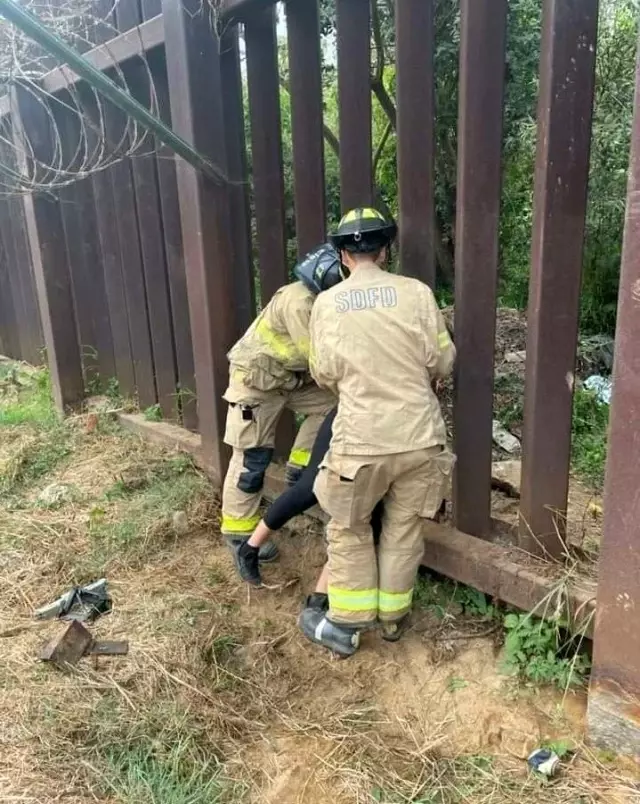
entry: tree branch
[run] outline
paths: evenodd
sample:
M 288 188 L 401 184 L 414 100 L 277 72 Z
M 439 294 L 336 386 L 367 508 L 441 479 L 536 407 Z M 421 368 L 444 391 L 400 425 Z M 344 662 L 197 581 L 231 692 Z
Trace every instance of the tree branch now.
M 334 132 L 323 122 L 323 134 L 325 141 L 337 158 L 339 159 L 340 155 L 340 144 L 338 139 Z M 290 89 L 285 79 L 280 74 L 279 79 L 279 85 L 286 93 L 290 95 Z
M 389 136 L 393 129 L 391 122 L 389 120 L 376 149 L 373 160 L 372 169 L 374 180 L 377 173 L 378 164 L 389 137 Z
M 387 91 L 382 82 L 378 83 L 372 80 L 372 90 L 385 114 L 394 131 L 397 131 L 397 115 L 396 108 L 393 101 Z

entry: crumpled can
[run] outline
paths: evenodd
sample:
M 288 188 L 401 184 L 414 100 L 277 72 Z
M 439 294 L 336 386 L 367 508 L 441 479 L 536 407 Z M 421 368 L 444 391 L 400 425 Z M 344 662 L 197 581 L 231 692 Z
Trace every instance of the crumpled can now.
M 554 776 L 560 764 L 560 758 L 553 750 L 541 748 L 536 750 L 530 754 L 527 760 L 529 767 L 538 773 L 550 778 Z

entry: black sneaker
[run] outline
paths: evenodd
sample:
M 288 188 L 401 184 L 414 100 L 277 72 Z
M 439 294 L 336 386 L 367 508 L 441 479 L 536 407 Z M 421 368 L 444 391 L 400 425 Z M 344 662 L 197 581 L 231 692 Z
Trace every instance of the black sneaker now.
M 360 633 L 357 629 L 341 626 L 333 623 L 327 619 L 324 611 L 316 608 L 307 607 L 302 610 L 297 623 L 305 636 L 313 642 L 326 647 L 339 656 L 345 658 L 353 655 L 358 649 L 360 642 Z
M 259 549 L 259 559 L 260 563 L 270 563 L 276 560 L 279 556 L 279 550 L 273 541 L 269 540 L 262 545 Z M 227 535 L 224 539 L 232 550 L 247 540 Z
M 231 547 L 236 567 L 241 578 L 246 582 L 255 586 L 262 586 L 262 581 L 259 566 L 259 549 L 249 545 L 247 540 L 243 542 L 235 543 Z

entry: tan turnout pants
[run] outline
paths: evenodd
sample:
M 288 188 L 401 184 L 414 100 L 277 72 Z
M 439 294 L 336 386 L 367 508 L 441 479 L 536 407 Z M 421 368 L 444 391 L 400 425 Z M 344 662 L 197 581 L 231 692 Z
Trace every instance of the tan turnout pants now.
M 374 456 L 339 456 L 329 451 L 321 466 L 314 488 L 319 504 L 332 517 L 327 528 L 329 580 L 329 618 L 332 622 L 365 628 L 378 620 L 388 623 L 397 622 L 411 609 L 414 584 L 424 549 L 422 528 L 424 518 L 434 518 L 449 487 L 454 459 L 451 453 L 439 447 L 394 455 Z M 374 546 L 370 520 L 375 504 L 384 499 L 384 512 L 379 547 Z
M 221 531 L 224 535 L 239 538 L 248 538 L 260 520 L 259 511 L 265 472 L 273 456 L 275 435 L 278 422 L 284 409 L 307 416 L 299 429 L 288 462 L 303 467 L 308 464 L 312 448 L 319 428 L 326 415 L 336 405 L 336 399 L 332 394 L 311 383 L 290 392 L 275 391 L 263 392 L 243 387 L 230 386 L 234 392 L 231 397 L 241 400 L 229 403 L 224 441 L 234 449 L 223 486 Z

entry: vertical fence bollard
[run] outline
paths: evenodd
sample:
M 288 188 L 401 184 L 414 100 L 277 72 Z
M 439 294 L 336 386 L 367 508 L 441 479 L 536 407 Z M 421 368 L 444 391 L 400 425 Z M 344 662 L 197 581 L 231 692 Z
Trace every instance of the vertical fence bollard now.
M 226 181 L 209 178 L 181 159 L 177 159 L 177 175 L 195 368 L 199 423 L 205 460 L 220 483 L 228 465 L 228 451 L 223 443 L 226 406 L 222 398 L 228 379 L 227 352 L 238 332 L 236 308 L 228 302 L 234 287 L 230 233 L 229 196 Z M 173 129 L 226 175 L 226 154 L 218 36 L 212 25 L 209 7 L 196 0 L 164 0 L 165 43 Z
M 481 538 L 489 537 L 491 527 L 491 480 L 494 359 L 501 169 L 503 101 L 507 3 L 503 0 L 463 0 L 461 8 L 462 20 L 460 67 L 460 97 L 458 145 L 458 184 L 456 232 L 455 335 L 457 354 L 454 411 L 455 450 L 458 457 L 454 478 L 454 516 L 457 529 Z
M 638 473 L 640 449 L 640 203 L 640 57 L 636 74 L 635 110 L 632 134 L 632 146 L 618 306 L 613 391 L 604 502 L 604 530 L 599 561 L 599 579 L 594 640 L 593 667 L 589 694 L 588 721 L 590 736 L 595 744 L 640 758 L 640 717 L 638 713 L 640 698 L 640 630 L 638 626 L 638 603 L 640 599 L 640 556 L 638 530 L 640 519 L 640 496 L 638 492 Z
M 520 546 L 529 552 L 561 556 L 563 549 L 562 537 L 567 501 L 571 436 L 571 421 L 589 161 L 595 70 L 595 50 L 598 19 L 598 0 L 547 0 L 544 5 L 538 116 L 538 130 L 528 322 L 524 417 Z
M 336 0 L 339 110 L 341 203 L 343 213 L 354 207 L 370 205 L 373 201 L 372 150 L 372 116 L 370 73 L 370 0 Z
M 435 248 L 434 147 L 435 88 L 434 83 L 434 0 L 403 0 L 396 5 L 397 75 L 397 147 L 398 199 L 401 224 L 399 236 L 399 260 L 402 273 L 419 278 L 434 289 L 436 281 Z
M 54 400 L 60 412 L 81 402 L 84 396 L 84 385 L 71 282 L 60 204 L 57 198 L 36 191 L 23 197 L 25 219 L 34 272 Z M 29 139 L 35 160 L 44 165 L 51 164 L 54 145 L 48 115 L 33 90 L 18 84 L 12 91 L 13 124 L 18 154 L 22 152 L 20 145 L 22 134 Z M 29 170 L 37 178 L 39 170 L 25 162 L 21 167 Z

